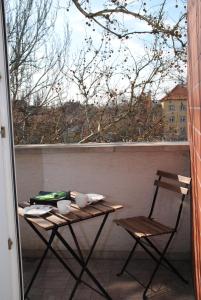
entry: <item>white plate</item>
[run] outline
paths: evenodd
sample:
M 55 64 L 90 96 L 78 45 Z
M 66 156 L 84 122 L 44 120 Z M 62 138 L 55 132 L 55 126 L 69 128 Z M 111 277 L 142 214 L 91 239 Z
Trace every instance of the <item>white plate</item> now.
M 25 215 L 36 216 L 40 216 L 45 214 L 51 211 L 52 209 L 52 207 L 51 206 L 43 205 L 31 205 L 31 206 L 24 208 L 24 213 Z
M 89 197 L 89 201 L 92 203 L 93 202 L 97 202 L 101 200 L 104 200 L 105 198 L 105 196 L 98 194 L 96 194 L 90 193 L 86 195 Z

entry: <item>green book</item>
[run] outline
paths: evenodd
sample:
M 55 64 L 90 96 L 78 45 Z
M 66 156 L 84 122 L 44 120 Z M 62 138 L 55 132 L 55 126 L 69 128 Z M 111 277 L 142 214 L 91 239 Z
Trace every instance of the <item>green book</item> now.
M 44 200 L 42 201 L 48 200 L 46 201 L 53 200 L 61 200 L 66 198 L 67 194 L 68 193 L 64 192 L 60 191 L 62 192 L 53 192 L 46 194 L 40 195 L 40 194 L 34 197 L 37 200 Z
M 44 191 L 40 191 L 38 194 L 33 197 L 30 198 L 30 204 L 43 204 L 52 205 L 56 205 L 57 201 L 65 199 L 68 200 L 72 199 L 71 198 L 70 191 L 66 192 L 64 191 L 50 192 Z

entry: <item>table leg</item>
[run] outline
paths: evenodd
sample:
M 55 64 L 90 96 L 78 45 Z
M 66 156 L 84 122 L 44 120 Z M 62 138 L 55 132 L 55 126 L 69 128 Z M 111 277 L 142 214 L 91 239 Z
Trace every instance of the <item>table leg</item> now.
M 84 256 L 83 255 L 80 247 L 76 236 L 71 224 L 68 225 L 69 228 L 74 241 L 77 249 L 78 251 L 78 253 L 83 262 L 84 262 Z
M 85 271 L 89 276 L 91 278 L 101 291 L 103 296 L 107 299 L 111 300 L 112 299 L 108 294 L 106 291 L 95 277 L 87 267 L 88 263 L 90 259 L 99 237 L 101 233 L 106 221 L 109 214 L 109 213 L 104 216 L 104 217 L 99 228 L 93 243 L 88 256 L 87 257 L 86 261 L 83 261 L 76 253 L 72 248 L 61 235 L 57 230 L 56 234 L 57 236 L 63 244 L 74 257 L 79 264 L 81 265 L 82 269 L 79 275 L 70 297 L 69 299 L 73 299 L 73 297 L 78 286 L 81 281 L 82 276 Z M 75 233 L 74 236 L 76 237 Z
M 27 298 L 29 292 L 36 277 L 40 269 L 45 258 L 47 254 L 49 249 L 50 249 L 52 243 L 55 236 L 55 231 L 53 230 L 50 237 L 48 243 L 47 241 L 47 246 L 44 252 L 36 269 L 28 286 L 25 293 L 25 298 Z
M 27 222 L 40 238 L 48 248 L 56 257 L 62 264 L 67 270 L 75 280 L 78 280 L 78 278 L 75 274 L 71 269 L 60 256 L 52 247 L 49 243 L 40 232 L 32 223 L 27 220 L 26 220 Z M 98 290 L 94 288 L 86 282 L 82 280 L 81 282 L 85 285 L 93 290 L 98 293 L 102 295 Z M 59 227 L 55 227 L 54 229 L 55 235 L 58 230 L 58 228 Z M 26 298 L 29 291 L 31 287 L 30 285 L 28 292 L 27 290 L 26 293 Z

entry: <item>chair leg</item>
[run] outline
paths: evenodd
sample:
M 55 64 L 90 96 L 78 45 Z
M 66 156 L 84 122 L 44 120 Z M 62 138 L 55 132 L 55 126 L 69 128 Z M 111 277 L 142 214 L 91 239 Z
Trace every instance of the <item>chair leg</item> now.
M 155 275 L 157 272 L 163 260 L 169 246 L 172 239 L 174 235 L 174 232 L 173 232 L 170 237 L 163 251 L 162 252 L 157 264 L 156 267 L 155 267 L 153 272 L 147 285 L 143 294 L 143 298 L 144 300 L 148 298 L 147 297 L 146 294 L 155 276 Z
M 124 265 L 123 266 L 121 270 L 117 275 L 117 276 L 121 276 L 124 272 L 128 264 L 132 257 L 137 246 L 138 242 L 136 241 L 126 260 Z
M 188 282 L 178 271 L 168 260 L 166 257 L 163 257 L 164 262 L 166 263 L 170 270 L 171 271 L 175 273 L 185 284 L 188 284 Z M 151 241 L 147 238 L 146 239 L 146 240 L 149 244 L 158 254 L 159 255 L 161 256 L 162 254 Z

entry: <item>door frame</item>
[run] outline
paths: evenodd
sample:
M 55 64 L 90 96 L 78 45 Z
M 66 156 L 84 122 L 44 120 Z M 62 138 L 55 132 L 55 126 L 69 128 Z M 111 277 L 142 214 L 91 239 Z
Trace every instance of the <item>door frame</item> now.
M 15 168 L 14 149 L 11 110 L 11 105 L 9 91 L 9 78 L 6 36 L 6 28 L 4 4 L 4 0 L 0 0 L 0 192 L 1 190 L 0 199 L 0 226 L 1 230 L 0 239 L 0 263 L 1 267 L 0 276 L 0 299 L 17 300 L 23 299 L 23 280 L 22 273 L 21 252 L 20 245 L 19 226 L 17 212 L 17 203 L 15 173 Z

